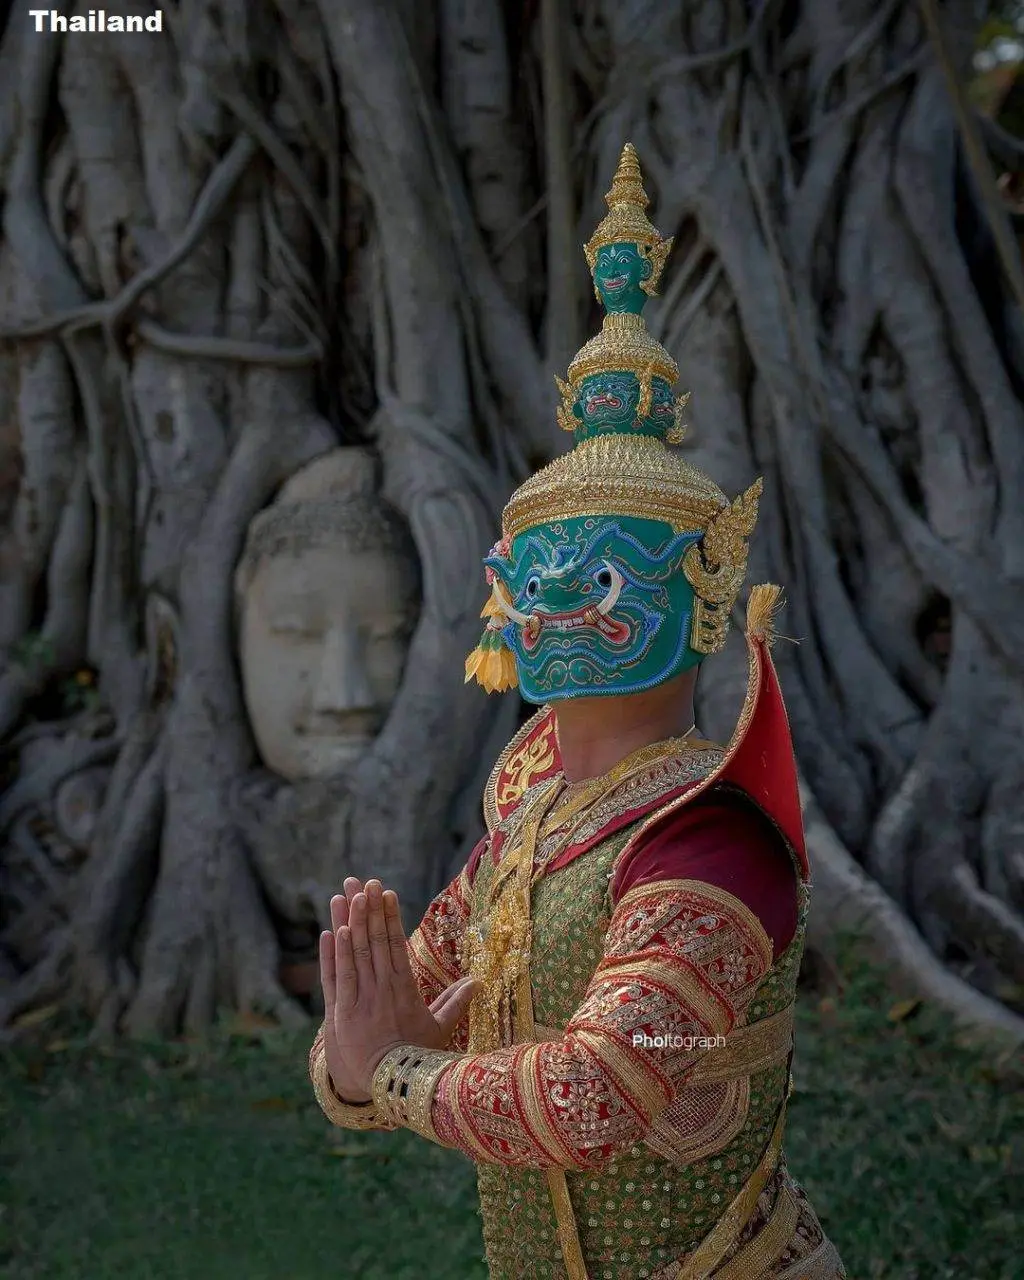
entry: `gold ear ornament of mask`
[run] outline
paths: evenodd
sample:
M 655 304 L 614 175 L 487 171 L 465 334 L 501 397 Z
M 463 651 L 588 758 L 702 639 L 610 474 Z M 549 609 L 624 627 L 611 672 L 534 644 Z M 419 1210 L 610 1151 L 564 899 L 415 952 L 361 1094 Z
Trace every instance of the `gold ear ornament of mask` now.
M 649 415 L 653 394 L 652 388 L 653 364 L 649 364 L 638 376 L 640 395 L 636 413 L 637 419 L 641 421 Z
M 683 421 L 683 412 L 690 398 L 690 391 L 675 398 L 673 425 L 667 430 L 665 438 L 668 444 L 679 444 L 685 439 L 686 427 Z
M 691 632 L 691 646 L 697 653 L 708 654 L 718 652 L 724 647 L 730 620 L 730 614 L 745 577 L 749 550 L 747 541 L 756 523 L 763 482 L 760 478 L 743 493 L 710 520 L 701 539 L 688 550 L 683 561 L 683 572 L 696 595 Z
M 650 246 L 638 245 L 638 252 L 651 264 L 652 270 L 648 278 L 640 282 L 640 288 L 649 296 L 657 296 L 657 285 L 674 242 L 674 236 L 659 240 L 656 244 Z
M 578 425 L 572 411 L 575 400 L 575 396 L 572 387 L 564 380 L 555 374 L 555 380 L 560 396 L 560 403 L 556 411 L 556 416 L 559 428 L 572 434 Z

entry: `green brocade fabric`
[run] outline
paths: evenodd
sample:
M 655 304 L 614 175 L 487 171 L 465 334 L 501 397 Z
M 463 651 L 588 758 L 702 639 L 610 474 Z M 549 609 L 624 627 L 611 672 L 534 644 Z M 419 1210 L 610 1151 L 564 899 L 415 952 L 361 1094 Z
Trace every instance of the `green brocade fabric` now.
M 631 1148 L 597 1172 L 567 1172 L 567 1182 L 590 1280 L 635 1280 L 652 1276 L 699 1245 L 751 1174 L 765 1150 L 788 1086 L 788 1066 L 783 1064 L 751 1076 L 748 1114 L 739 1132 L 720 1149 L 680 1168 L 644 1145 Z M 537 1026 L 564 1027 L 583 998 L 600 958 L 612 912 L 609 883 L 614 861 L 636 827 L 626 827 L 536 884 L 532 897 L 533 941 L 531 970 Z M 478 1165 L 478 1178 L 487 1258 L 492 1280 L 552 1280 L 566 1276 L 548 1186 L 543 1170 Z M 747 1022 L 753 1024 L 793 1004 L 804 941 L 808 893 L 802 889 L 797 931 L 791 943 L 765 976 L 749 1007 Z M 484 909 L 496 867 L 485 857 L 475 880 L 472 922 Z

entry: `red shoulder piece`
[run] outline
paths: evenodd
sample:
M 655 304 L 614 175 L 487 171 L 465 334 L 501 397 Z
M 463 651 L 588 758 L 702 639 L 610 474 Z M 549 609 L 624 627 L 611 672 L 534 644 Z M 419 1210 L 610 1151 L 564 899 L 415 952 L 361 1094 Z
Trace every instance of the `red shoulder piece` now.
M 796 854 L 805 881 L 810 875 L 805 842 L 796 763 L 789 722 L 768 642 L 763 635 L 748 636 L 750 671 L 747 695 L 734 738 L 727 749 L 722 767 L 715 781 L 731 783 L 745 792 L 772 821 Z
M 681 806 L 633 845 L 628 859 L 617 861 L 611 891 L 613 905 L 640 885 L 677 880 L 695 880 L 715 885 L 739 899 L 758 917 L 773 945 L 773 957 L 777 959 L 795 936 L 798 920 L 797 878 L 794 863 L 783 839 L 755 804 L 734 788 L 716 787 L 690 805 Z
M 615 871 L 631 857 L 636 845 L 657 825 L 716 785 L 728 782 L 749 796 L 776 828 L 795 854 L 803 882 L 810 878 L 799 793 L 797 769 L 788 719 L 770 651 L 770 633 L 757 629 L 747 629 L 749 670 L 747 691 L 737 726 L 719 766 L 683 795 L 666 803 L 643 822 L 619 855 Z

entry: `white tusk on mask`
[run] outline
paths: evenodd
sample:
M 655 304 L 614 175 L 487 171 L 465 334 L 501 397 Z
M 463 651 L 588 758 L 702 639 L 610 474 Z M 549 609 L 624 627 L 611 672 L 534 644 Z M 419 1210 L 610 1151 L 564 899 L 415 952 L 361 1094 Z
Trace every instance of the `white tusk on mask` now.
M 596 607 L 596 611 L 603 616 L 608 614 L 616 603 L 625 580 L 613 565 L 605 560 L 604 565 L 609 571 L 612 577 L 612 586 L 602 600 Z
M 505 599 L 503 594 L 496 587 L 493 591 L 493 596 L 498 606 L 505 615 L 512 621 L 522 626 L 527 625 L 531 620 L 531 615 L 526 614 L 521 612 L 516 609 Z

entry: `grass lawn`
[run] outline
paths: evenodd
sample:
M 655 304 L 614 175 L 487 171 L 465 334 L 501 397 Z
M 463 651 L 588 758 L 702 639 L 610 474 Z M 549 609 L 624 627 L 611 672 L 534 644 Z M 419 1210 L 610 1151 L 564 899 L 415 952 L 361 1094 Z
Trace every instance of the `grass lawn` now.
M 127 1046 L 106 1055 L 77 1042 L 52 1019 L 33 1028 L 30 1040 L 0 1057 L 0 1277 L 10 1280 L 324 1280 L 345 1277 L 469 1280 L 484 1276 L 472 1166 L 467 1161 L 406 1135 L 353 1135 L 329 1127 L 316 1108 L 304 1073 L 307 1041 L 247 1024 L 223 1029 L 205 1045 Z M 869 974 L 849 979 L 841 999 L 804 999 L 787 1147 L 790 1167 L 811 1195 L 856 1280 L 1024 1280 L 1024 1097 L 1017 1065 L 966 1048 L 925 1008 L 904 1017 Z

